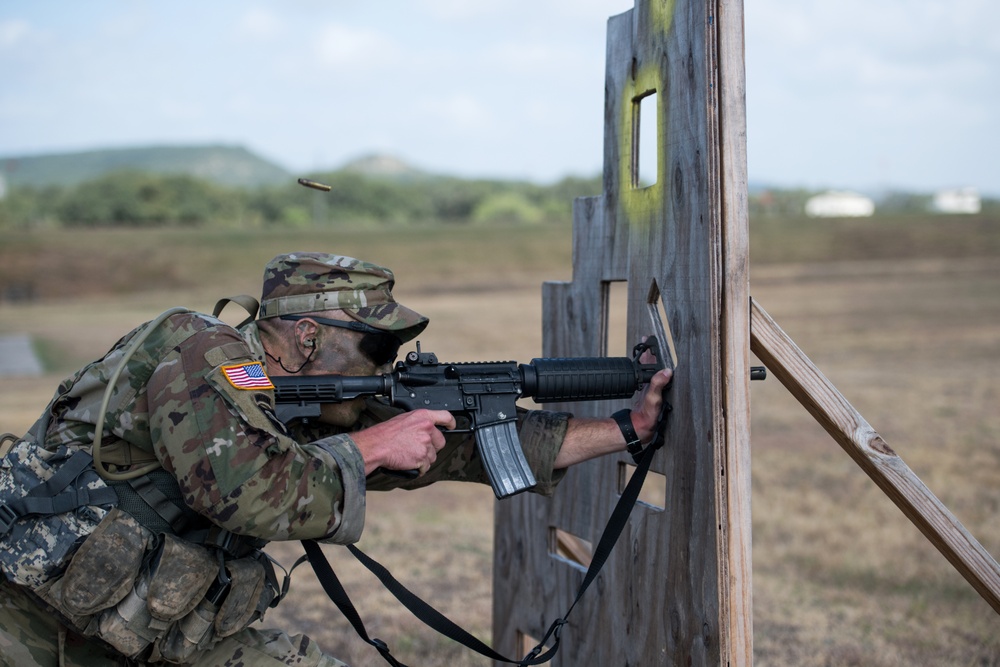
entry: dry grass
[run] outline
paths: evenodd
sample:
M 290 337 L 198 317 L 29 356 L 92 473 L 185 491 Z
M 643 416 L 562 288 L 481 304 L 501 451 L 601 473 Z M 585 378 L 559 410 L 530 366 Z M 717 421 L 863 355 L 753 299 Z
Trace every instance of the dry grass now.
M 1000 619 L 775 380 L 753 384 L 754 656 L 758 665 L 1000 665 Z M 1000 268 L 996 258 L 903 259 L 753 267 L 752 294 L 989 551 L 1000 556 Z M 345 253 L 373 257 L 396 268 L 403 300 L 433 318 L 422 345 L 447 359 L 508 358 L 526 361 L 540 351 L 540 281 L 569 278 L 568 230 L 517 234 L 505 230 L 487 238 L 407 235 L 400 245 L 370 231 L 347 236 L 335 245 Z M 40 379 L 6 379 L 0 399 L 0 430 L 23 430 L 34 420 L 65 370 L 99 353 L 134 324 L 176 304 L 210 310 L 216 296 L 255 289 L 261 265 L 274 251 L 310 247 L 304 237 L 244 240 L 229 249 L 217 238 L 188 241 L 188 253 L 171 256 L 176 275 L 165 282 L 168 291 L 125 292 L 111 297 L 80 282 L 80 298 L 72 281 L 63 286 L 62 296 L 27 304 L 0 304 L 0 333 L 19 331 L 35 334 L 57 372 Z M 489 637 L 493 499 L 489 488 L 441 484 L 423 491 L 372 495 L 363 546 L 421 594 L 482 637 Z M 407 663 L 424 665 L 486 665 L 413 621 L 344 550 L 327 550 L 374 635 L 385 638 Z M 269 615 L 267 622 L 310 634 L 333 653 L 357 665 L 379 664 L 373 650 L 356 638 L 304 569 L 296 570 L 291 598 Z M 176 250 L 177 239 L 161 234 L 150 247 L 138 234 L 74 240 L 47 238 L 46 249 L 84 247 L 98 258 L 102 245 L 117 248 L 116 257 L 142 255 L 151 267 L 168 264 L 159 253 Z M 230 276 L 204 288 L 196 283 L 216 253 Z M 278 544 L 270 552 L 288 565 L 302 552 L 297 544 Z
M 758 665 L 1000 665 L 1000 619 L 776 381 L 769 381 L 753 386 L 753 477 L 755 657 Z M 1000 555 L 1000 411 L 1000 264 L 994 260 L 842 264 L 813 267 L 773 267 L 753 273 L 753 295 L 989 551 Z

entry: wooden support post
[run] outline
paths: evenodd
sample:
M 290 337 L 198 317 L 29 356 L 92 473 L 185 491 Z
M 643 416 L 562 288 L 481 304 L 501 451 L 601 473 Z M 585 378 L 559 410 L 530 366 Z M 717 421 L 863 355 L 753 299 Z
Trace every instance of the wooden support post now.
M 751 349 L 773 374 L 810 413 L 864 471 L 996 611 L 1000 614 L 1000 566 L 986 550 L 924 484 L 872 427 L 849 403 L 757 302 L 751 300 Z
M 634 9 L 608 20 L 603 195 L 574 202 L 574 281 L 544 285 L 543 356 L 625 355 L 642 335 L 652 333 L 673 344 L 676 366 L 665 445 L 652 463 L 664 506 L 638 505 L 604 570 L 570 618 L 555 665 L 747 665 L 752 663 L 749 425 L 749 278 L 742 0 L 637 0 Z M 584 575 L 582 545 L 595 544 L 620 494 L 630 459 L 625 454 L 574 467 L 551 499 L 526 494 L 496 504 L 493 643 L 502 654 L 515 654 L 566 611 Z M 627 349 L 609 349 L 611 283 L 627 282 Z M 555 406 L 583 416 L 606 417 L 626 403 Z M 641 171 L 640 149 L 654 153 L 656 169 Z

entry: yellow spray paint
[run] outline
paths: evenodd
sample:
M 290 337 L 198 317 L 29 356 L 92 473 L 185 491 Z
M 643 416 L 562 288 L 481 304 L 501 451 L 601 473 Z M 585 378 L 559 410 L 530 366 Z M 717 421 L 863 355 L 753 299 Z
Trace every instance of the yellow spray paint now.
M 668 185 L 666 170 L 668 162 L 665 140 L 668 120 L 666 112 L 667 88 L 658 64 L 659 58 L 649 57 L 625 77 L 619 105 L 620 115 L 618 132 L 619 150 L 619 194 L 625 217 L 629 224 L 651 224 L 657 211 L 662 210 L 663 201 Z M 656 93 L 656 109 L 648 108 L 645 112 L 655 111 L 657 118 L 656 126 L 657 176 L 655 185 L 642 188 L 638 182 L 638 138 L 639 110 L 642 99 Z M 648 0 L 645 7 L 636 9 L 641 16 L 648 17 L 648 22 L 642 21 L 639 28 L 666 37 L 671 25 L 674 11 L 674 0 Z M 663 40 L 646 40 L 650 42 Z
M 665 37 L 669 31 L 671 25 L 675 7 L 675 0 L 647 0 L 649 9 L 650 24 L 649 31 L 656 31 L 661 35 Z

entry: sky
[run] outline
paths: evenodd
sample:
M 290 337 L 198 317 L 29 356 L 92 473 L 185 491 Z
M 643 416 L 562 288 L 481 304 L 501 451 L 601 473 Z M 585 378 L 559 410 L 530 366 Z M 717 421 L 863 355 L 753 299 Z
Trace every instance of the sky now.
M 241 145 L 297 173 L 334 168 L 365 154 L 388 153 L 429 171 L 468 177 L 528 179 L 547 184 L 566 176 L 600 174 L 603 157 L 603 98 L 607 18 L 633 8 L 631 0 L 381 0 L 233 0 L 152 2 L 148 0 L 5 0 L 0 6 L 0 156 L 9 157 L 118 147 L 220 143 Z M 988 196 L 1000 195 L 1000 4 L 994 0 L 745 0 L 748 164 L 751 183 L 781 187 L 924 191 L 972 185 Z

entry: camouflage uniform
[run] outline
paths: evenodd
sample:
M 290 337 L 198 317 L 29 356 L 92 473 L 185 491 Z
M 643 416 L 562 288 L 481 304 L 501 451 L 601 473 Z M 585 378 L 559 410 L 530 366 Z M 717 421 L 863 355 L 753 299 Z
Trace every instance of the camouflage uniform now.
M 417 488 L 443 479 L 487 482 L 471 437 L 452 435 L 427 474 L 411 482 L 378 473 L 366 480 L 363 460 L 349 433 L 327 428 L 290 432 L 274 417 L 273 400 L 266 377 L 253 388 L 231 378 L 232 369 L 267 368 L 256 322 L 236 329 L 211 316 L 184 311 L 167 317 L 131 354 L 110 395 L 103 440 L 104 448 L 124 447 L 127 452 L 150 454 L 175 481 L 186 510 L 230 532 L 266 541 L 311 539 L 342 544 L 357 542 L 363 530 L 366 489 Z M 276 257 L 266 268 L 260 318 L 341 309 L 355 319 L 410 341 L 426 326 L 428 320 L 392 300 L 393 274 L 381 267 L 338 256 L 302 253 Z M 116 664 L 121 658 L 108 657 L 100 644 L 82 637 L 80 628 L 58 621 L 21 587 L 5 582 L 0 587 L 0 664 L 53 664 L 60 647 L 67 664 Z M 40 434 L 41 419 L 26 436 L 50 450 L 60 447 L 90 448 L 104 390 L 139 328 L 122 338 L 105 357 L 92 363 L 62 383 L 47 410 L 48 428 Z M 323 655 L 308 638 L 243 628 L 197 658 L 197 665 L 343 664 Z M 550 493 L 560 475 L 552 468 L 566 429 L 568 415 L 542 411 L 519 411 L 520 438 L 542 493 Z M 376 400 L 369 400 L 357 429 L 382 421 L 399 412 Z

